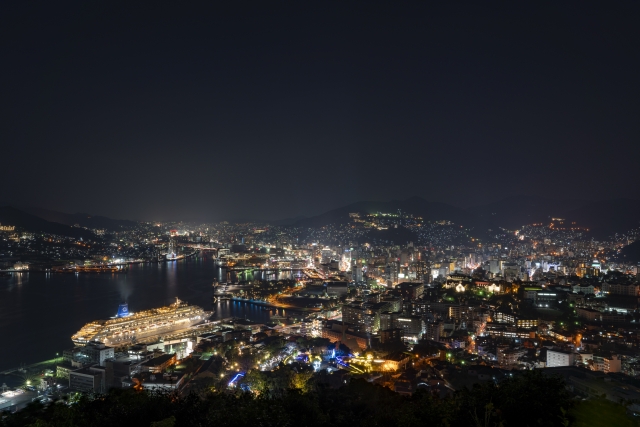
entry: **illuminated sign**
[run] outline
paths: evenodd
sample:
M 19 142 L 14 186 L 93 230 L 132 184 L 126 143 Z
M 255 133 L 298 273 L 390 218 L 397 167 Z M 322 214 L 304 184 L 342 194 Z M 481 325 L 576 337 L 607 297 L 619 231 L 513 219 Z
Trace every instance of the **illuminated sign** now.
M 128 310 L 128 305 L 127 303 L 119 304 L 117 316 L 118 318 L 125 317 L 129 316 L 130 314 Z
M 0 224 L 0 231 L 13 231 L 15 230 L 15 226 L 10 226 L 4 225 L 4 226 Z

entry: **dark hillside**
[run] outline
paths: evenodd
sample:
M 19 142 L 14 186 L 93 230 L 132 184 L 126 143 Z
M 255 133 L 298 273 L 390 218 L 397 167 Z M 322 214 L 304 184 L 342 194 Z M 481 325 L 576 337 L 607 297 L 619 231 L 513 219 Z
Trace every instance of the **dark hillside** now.
M 36 233 L 46 233 L 78 238 L 90 238 L 95 236 L 91 231 L 54 222 L 49 221 L 22 211 L 10 206 L 2 206 L 0 209 L 0 224 L 14 226 L 29 232 Z

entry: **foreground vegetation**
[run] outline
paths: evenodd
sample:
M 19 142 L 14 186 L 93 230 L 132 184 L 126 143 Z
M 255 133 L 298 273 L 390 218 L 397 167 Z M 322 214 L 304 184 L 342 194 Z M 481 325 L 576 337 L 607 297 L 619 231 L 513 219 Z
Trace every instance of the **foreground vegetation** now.
M 25 426 L 102 426 L 127 425 L 165 427 L 196 426 L 337 426 L 466 426 L 554 426 L 585 425 L 585 416 L 577 420 L 574 411 L 589 402 L 576 403 L 568 393 L 562 380 L 545 376 L 538 372 L 529 372 L 506 380 L 498 386 L 491 384 L 476 385 L 473 389 L 457 392 L 451 397 L 440 399 L 420 390 L 410 397 L 404 397 L 387 389 L 357 379 L 337 390 L 315 383 L 305 393 L 296 388 L 275 397 L 242 392 L 234 393 L 209 392 L 181 397 L 165 393 L 150 393 L 131 390 L 115 390 L 103 396 L 85 396 L 72 405 L 57 403 L 45 407 L 39 404 L 33 404 L 24 410 L 5 417 L 0 423 L 2 427 Z M 625 417 L 623 407 L 616 407 L 621 417 Z

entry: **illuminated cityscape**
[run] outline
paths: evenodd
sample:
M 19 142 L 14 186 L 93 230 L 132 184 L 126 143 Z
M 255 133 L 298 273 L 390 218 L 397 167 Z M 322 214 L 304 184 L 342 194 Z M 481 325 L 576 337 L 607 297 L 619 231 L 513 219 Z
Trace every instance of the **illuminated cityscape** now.
M 309 381 L 333 381 L 327 373 L 343 381 L 361 378 L 407 396 L 424 391 L 436 396 L 447 396 L 475 382 L 496 381 L 530 370 L 561 375 L 579 396 L 605 395 L 612 401 L 640 394 L 633 381 L 640 375 L 639 344 L 640 259 L 626 259 L 625 254 L 640 241 L 637 227 L 597 241 L 586 228 L 562 217 L 498 232 L 460 225 L 448 219 L 427 220 L 415 213 L 351 212 L 331 224 L 317 227 L 300 224 L 274 226 L 268 223 L 137 223 L 123 231 L 92 230 L 92 240 L 11 228 L 3 233 L 4 273 L 13 279 L 38 274 L 55 277 L 104 275 L 120 281 L 140 265 L 172 265 L 190 270 L 205 262 L 212 273 L 203 308 L 178 301 L 169 306 L 130 310 L 125 302 L 106 320 L 91 319 L 68 332 L 69 341 L 56 350 L 60 356 L 45 366 L 46 375 L 21 392 L 51 399 L 57 391 L 51 385 L 70 391 L 101 393 L 131 387 L 152 390 L 160 388 L 184 392 L 212 388 L 268 394 L 267 378 L 282 369 L 293 369 Z M 237 304 L 254 306 L 261 318 L 215 316 L 217 310 Z M 182 254 L 178 261 L 166 253 Z
M 640 426 L 640 156 L 639 3 L 624 1 L 613 5 L 582 2 L 496 4 L 407 2 L 400 4 L 349 3 L 117 5 L 10 4 L 3 19 L 6 43 L 0 135 L 4 141 L 0 199 L 0 330 L 4 338 L 0 361 L 0 426 L 296 426 Z

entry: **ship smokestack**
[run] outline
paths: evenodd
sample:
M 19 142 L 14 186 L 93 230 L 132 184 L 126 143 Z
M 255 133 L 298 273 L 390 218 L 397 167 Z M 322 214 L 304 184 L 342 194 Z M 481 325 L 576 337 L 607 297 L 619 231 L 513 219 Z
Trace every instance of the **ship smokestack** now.
M 128 305 L 127 303 L 123 303 L 119 305 L 117 315 L 118 318 L 125 317 L 129 315 Z

